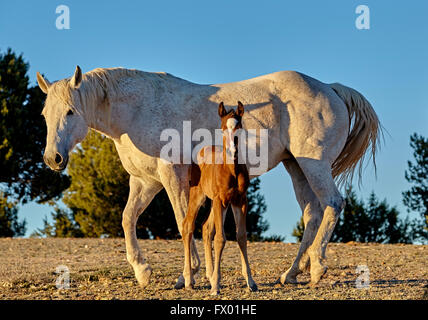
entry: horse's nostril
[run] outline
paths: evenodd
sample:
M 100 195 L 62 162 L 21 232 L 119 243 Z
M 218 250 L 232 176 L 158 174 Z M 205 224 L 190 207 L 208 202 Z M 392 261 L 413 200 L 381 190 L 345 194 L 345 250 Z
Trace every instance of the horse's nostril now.
M 58 165 L 62 163 L 63 159 L 61 155 L 58 153 L 56 153 L 55 159 L 55 163 Z

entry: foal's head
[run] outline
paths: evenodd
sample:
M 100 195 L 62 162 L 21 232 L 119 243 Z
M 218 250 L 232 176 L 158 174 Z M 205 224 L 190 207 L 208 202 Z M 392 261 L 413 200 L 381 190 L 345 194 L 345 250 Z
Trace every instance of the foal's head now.
M 223 132 L 223 136 L 224 148 L 226 148 L 226 153 L 231 156 L 232 160 L 237 158 L 237 152 L 238 140 L 237 131 L 242 128 L 242 117 L 244 113 L 244 107 L 240 101 L 238 101 L 238 106 L 236 110 L 225 111 L 226 110 L 222 101 L 219 105 L 218 112 L 221 119 L 221 129 Z

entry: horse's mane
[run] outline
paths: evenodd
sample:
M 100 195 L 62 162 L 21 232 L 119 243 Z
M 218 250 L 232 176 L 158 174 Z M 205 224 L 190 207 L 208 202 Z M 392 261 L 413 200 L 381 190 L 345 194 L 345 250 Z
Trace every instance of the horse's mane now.
M 91 122 L 95 119 L 96 113 L 100 111 L 94 109 L 101 98 L 108 102 L 110 97 L 119 95 L 124 93 L 123 88 L 120 84 L 124 78 L 134 80 L 139 79 L 143 80 L 152 85 L 155 89 L 160 87 L 165 80 L 172 79 L 180 79 L 164 72 L 146 72 L 134 69 L 116 68 L 98 68 L 83 74 L 81 86 L 77 90 L 83 110 L 75 110 L 86 117 Z M 51 93 L 66 105 L 71 106 L 75 106 L 74 99 L 73 90 L 70 85 L 70 78 L 57 81 L 53 84 Z M 110 117 L 110 108 L 106 111 Z

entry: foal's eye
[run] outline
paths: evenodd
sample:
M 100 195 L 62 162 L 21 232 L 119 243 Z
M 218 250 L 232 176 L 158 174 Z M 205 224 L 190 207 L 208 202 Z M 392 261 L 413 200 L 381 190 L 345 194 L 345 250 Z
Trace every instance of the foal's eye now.
M 72 115 L 73 115 L 73 112 L 70 108 L 68 112 L 67 111 L 67 116 Z

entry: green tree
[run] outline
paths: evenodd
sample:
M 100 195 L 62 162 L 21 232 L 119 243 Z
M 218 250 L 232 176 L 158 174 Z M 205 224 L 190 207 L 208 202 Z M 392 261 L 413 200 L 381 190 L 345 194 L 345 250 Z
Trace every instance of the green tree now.
M 362 242 L 391 243 L 411 243 L 414 239 L 412 235 L 412 225 L 408 218 L 402 220 L 399 216 L 399 213 L 395 207 L 390 208 L 385 199 L 380 202 L 373 191 L 369 197 L 367 204 L 363 201 L 358 199 L 351 187 L 346 192 L 346 204 L 344 209 L 339 218 L 331 238 L 331 242 L 347 242 L 351 241 Z M 300 242 L 303 236 L 304 226 L 302 218 L 293 230 L 293 235 Z
M 89 237 L 98 237 L 105 235 L 112 237 L 123 236 L 121 220 L 121 215 L 126 203 L 129 190 L 128 181 L 129 176 L 124 170 L 116 153 L 114 145 L 111 140 L 91 130 L 87 136 L 71 155 L 68 170 L 71 180 L 71 186 L 64 192 L 63 202 L 71 211 L 71 217 L 76 222 L 84 236 Z
M 24 60 L 22 55 L 18 56 L 9 48 L 5 54 L 0 53 L 0 185 L 0 189 L 8 196 L 23 203 L 31 200 L 35 200 L 40 203 L 59 198 L 63 190 L 69 186 L 69 180 L 66 175 L 53 172 L 44 165 L 42 155 L 46 137 L 46 128 L 41 112 L 43 107 L 44 95 L 39 88 L 29 86 L 29 79 L 27 75 L 29 65 Z
M 415 133 L 410 138 L 410 145 L 413 150 L 413 155 L 415 163 L 408 161 L 408 168 L 405 172 L 405 177 L 408 182 L 412 184 L 410 190 L 403 192 L 403 203 L 407 206 L 409 211 L 414 211 L 420 213 L 420 219 L 415 219 L 414 224 L 415 236 L 419 241 L 426 242 L 428 241 L 428 139 Z
M 260 182 L 261 182 L 259 178 L 254 178 L 256 179 L 251 180 L 247 193 L 248 203 L 247 224 L 246 222 L 248 240 L 253 241 L 260 241 L 269 239 L 262 236 L 269 228 L 268 222 L 264 219 L 263 214 L 267 211 L 267 206 L 264 197 L 260 191 Z M 283 241 L 283 238 L 279 236 L 273 236 L 268 238 L 276 241 Z M 234 231 L 234 238 L 236 234 Z
M 2 192 L 0 192 L 0 237 L 10 237 L 23 236 L 26 231 L 26 221 L 21 221 L 23 222 L 18 221 L 18 210 L 15 203 L 8 200 L 7 196 Z
M 83 237 L 99 237 L 103 235 L 111 237 L 119 237 L 123 236 L 121 220 L 123 210 L 126 204 L 129 191 L 129 176 L 122 166 L 114 145 L 111 140 L 91 130 L 88 135 L 71 155 L 68 170 L 71 180 L 70 188 L 66 190 L 63 201 L 70 211 L 61 215 L 53 214 L 54 225 L 50 225 L 47 220 L 43 229 L 39 231 L 39 235 L 56 236 L 70 236 L 70 229 L 72 236 L 78 236 L 74 233 L 77 228 Z M 162 190 L 153 200 L 138 220 L 137 229 L 138 238 L 173 239 L 179 238 L 179 234 L 173 210 L 165 190 Z M 249 239 L 254 241 L 263 240 L 262 233 L 268 229 L 268 224 L 261 215 L 267 210 L 264 198 L 260 192 L 260 179 L 253 179 L 250 185 L 248 194 L 249 204 L 247 223 Z M 235 227 L 233 216 L 230 212 L 227 217 L 225 228 L 229 239 L 235 239 Z M 199 227 L 194 236 L 200 237 L 200 226 L 209 213 L 210 201 L 203 207 L 197 219 Z M 281 237 L 273 237 L 272 240 L 281 240 Z
M 303 216 L 302 216 L 296 224 L 292 232 L 292 236 L 296 238 L 296 240 L 300 242 L 302 241 L 305 227 L 304 225 Z

